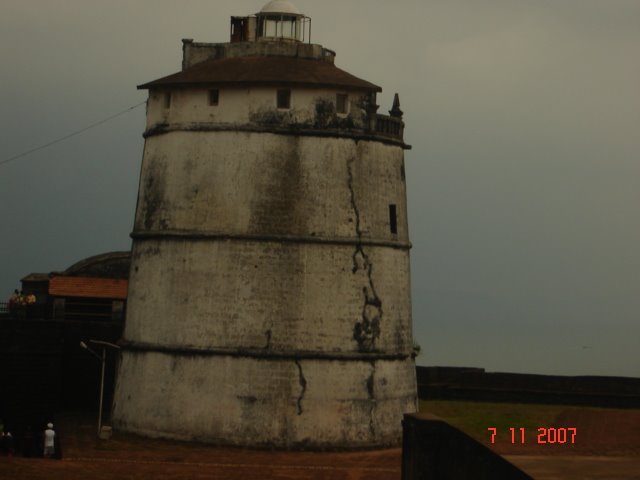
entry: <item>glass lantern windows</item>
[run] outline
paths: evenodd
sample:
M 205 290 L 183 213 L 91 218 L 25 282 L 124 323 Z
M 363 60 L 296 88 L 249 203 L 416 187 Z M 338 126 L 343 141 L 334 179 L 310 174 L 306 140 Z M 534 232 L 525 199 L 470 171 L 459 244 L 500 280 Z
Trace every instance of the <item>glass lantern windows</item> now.
M 259 32 L 261 37 L 266 38 L 277 38 L 297 40 L 301 40 L 301 20 L 299 16 L 276 15 L 267 15 L 259 17 Z

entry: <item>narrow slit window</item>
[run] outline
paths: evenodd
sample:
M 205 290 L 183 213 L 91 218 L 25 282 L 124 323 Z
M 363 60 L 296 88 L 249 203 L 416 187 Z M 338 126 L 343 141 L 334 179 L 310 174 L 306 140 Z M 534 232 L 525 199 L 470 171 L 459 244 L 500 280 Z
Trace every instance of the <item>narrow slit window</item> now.
M 389 218 L 390 230 L 392 234 L 397 234 L 397 218 L 396 205 L 394 204 L 389 204 Z
M 165 92 L 164 95 L 164 107 L 165 109 L 169 109 L 171 106 L 171 102 L 172 98 L 171 92 Z
M 346 114 L 348 109 L 348 95 L 346 94 L 345 94 L 340 93 L 336 94 L 336 112 L 342 114 Z
M 219 90 L 217 89 L 213 89 L 209 90 L 209 105 L 212 106 L 217 106 L 219 102 Z
M 290 102 L 291 90 L 287 89 L 283 89 L 281 90 L 277 90 L 277 108 L 282 109 L 289 109 L 290 107 Z

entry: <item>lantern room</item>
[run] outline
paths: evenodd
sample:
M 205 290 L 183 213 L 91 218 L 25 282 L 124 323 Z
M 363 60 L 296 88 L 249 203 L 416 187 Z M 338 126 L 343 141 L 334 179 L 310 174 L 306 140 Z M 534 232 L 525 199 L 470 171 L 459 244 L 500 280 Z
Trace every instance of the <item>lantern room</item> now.
M 231 17 L 231 42 L 252 41 L 279 41 L 310 42 L 311 30 L 311 18 L 301 14 L 297 8 L 286 0 L 271 0 L 257 14 L 247 17 Z

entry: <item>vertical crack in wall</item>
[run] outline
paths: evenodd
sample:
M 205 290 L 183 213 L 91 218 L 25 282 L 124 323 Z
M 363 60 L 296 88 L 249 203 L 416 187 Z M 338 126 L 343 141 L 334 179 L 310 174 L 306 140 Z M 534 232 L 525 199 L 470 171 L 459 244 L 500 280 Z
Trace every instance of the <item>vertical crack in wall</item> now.
M 267 350 L 270 349 L 271 344 L 272 332 L 271 328 L 269 328 L 269 329 L 265 331 L 266 340 L 266 344 L 263 348 Z
M 368 398 L 370 404 L 369 417 L 369 426 L 371 437 L 375 439 L 375 428 L 374 417 L 375 409 L 377 404 L 375 396 L 374 388 L 375 384 L 375 361 L 370 361 L 371 368 L 371 372 L 368 378 L 366 383 Z
M 295 363 L 298 369 L 299 377 L 299 383 L 301 387 L 301 391 L 297 399 L 297 414 L 300 415 L 303 413 L 302 403 L 306 390 L 307 382 L 304 376 L 301 364 L 297 359 Z
M 362 270 L 365 274 L 367 283 L 363 288 L 364 303 L 362 309 L 362 321 L 357 322 L 354 327 L 353 333 L 353 337 L 358 344 L 359 350 L 363 352 L 370 352 L 375 350 L 375 343 L 380 334 L 380 323 L 383 314 L 382 303 L 376 292 L 372 276 L 373 269 L 373 265 L 364 251 L 362 243 L 362 233 L 360 223 L 360 212 L 356 200 L 355 192 L 353 184 L 353 164 L 356 158 L 350 157 L 347 161 L 348 186 L 350 193 L 351 206 L 354 212 L 356 236 L 357 237 L 356 248 L 352 256 L 353 263 L 352 274 Z

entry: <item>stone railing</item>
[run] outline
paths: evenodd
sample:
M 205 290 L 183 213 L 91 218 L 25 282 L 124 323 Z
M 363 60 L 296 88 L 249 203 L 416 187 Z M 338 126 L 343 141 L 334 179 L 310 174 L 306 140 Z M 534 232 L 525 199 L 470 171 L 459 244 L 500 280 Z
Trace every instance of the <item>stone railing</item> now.
M 396 138 L 401 140 L 403 139 L 404 123 L 400 118 L 379 114 L 376 115 L 375 130 L 376 134 L 388 137 Z

